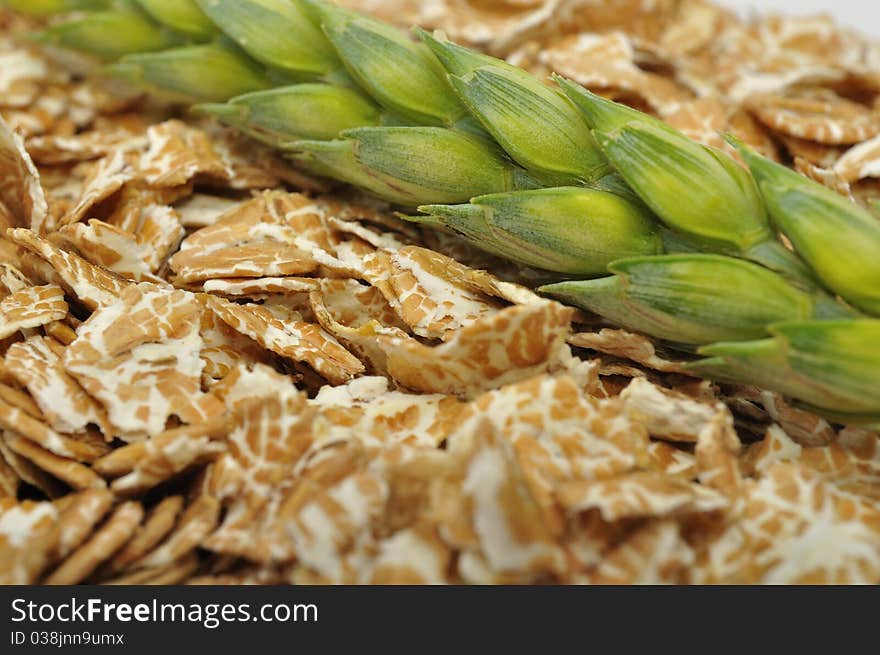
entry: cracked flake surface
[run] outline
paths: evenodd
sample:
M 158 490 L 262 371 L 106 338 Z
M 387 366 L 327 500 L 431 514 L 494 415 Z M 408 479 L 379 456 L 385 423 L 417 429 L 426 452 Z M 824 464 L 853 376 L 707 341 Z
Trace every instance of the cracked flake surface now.
M 201 306 L 193 295 L 183 291 L 166 289 L 147 283 L 129 286 L 114 303 L 95 312 L 78 330 L 77 339 L 67 349 L 64 360 L 65 369 L 77 379 L 84 389 L 103 404 L 114 427 L 124 433 L 143 433 L 155 435 L 163 431 L 169 417 L 174 416 L 187 423 L 201 422 L 219 409 L 217 401 L 200 391 L 200 380 L 203 364 L 199 356 L 202 341 L 199 331 Z

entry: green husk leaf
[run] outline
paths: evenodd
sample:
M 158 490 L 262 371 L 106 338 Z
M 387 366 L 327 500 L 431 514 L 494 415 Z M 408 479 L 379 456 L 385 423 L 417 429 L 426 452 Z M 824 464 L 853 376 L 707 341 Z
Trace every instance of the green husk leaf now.
M 309 4 L 321 23 L 327 38 L 331 41 L 349 72 L 359 85 L 383 107 L 418 124 L 442 126 L 451 126 L 467 113 L 446 82 L 443 69 L 425 46 L 412 40 L 407 34 L 381 22 L 325 2 L 310 0 Z
M 611 323 L 638 332 L 649 334 L 660 329 L 655 321 L 645 318 L 628 306 L 624 293 L 625 289 L 623 279 L 617 276 L 609 276 L 590 280 L 573 280 L 544 285 L 538 288 L 538 292 L 570 305 L 591 311 Z M 675 334 L 673 340 L 680 341 L 680 335 Z
M 661 252 L 662 245 L 652 218 L 639 206 L 609 192 L 592 189 L 569 187 L 521 191 L 475 197 L 470 204 L 453 206 L 439 205 L 422 206 L 419 210 L 432 216 L 432 220 L 460 234 L 479 247 L 522 264 L 554 272 L 575 275 L 594 275 L 604 273 L 609 263 L 621 257 Z
M 825 285 L 855 306 L 874 315 L 880 315 L 880 222 L 869 212 L 837 193 L 789 169 L 764 158 L 735 140 L 731 140 L 745 159 L 757 181 L 773 222 L 792 242 L 796 250 L 810 265 Z
M 600 146 L 623 178 L 666 224 L 694 238 L 716 243 L 726 248 L 745 250 L 770 238 L 768 220 L 757 190 L 749 175 L 724 154 L 697 143 L 656 119 L 593 94 L 565 80 L 559 79 L 563 89 L 581 111 L 597 137 Z
M 161 93 L 183 101 L 192 102 L 222 102 L 234 97 L 268 88 L 270 84 L 263 70 L 245 56 L 219 44 L 209 44 L 179 48 L 153 53 L 126 56 L 116 64 L 106 67 L 106 71 L 132 82 L 155 88 Z
M 695 375 L 722 383 L 740 385 L 753 385 L 782 393 L 792 399 L 810 398 L 822 393 L 813 384 L 794 375 L 787 363 L 778 343 L 773 338 L 755 341 L 720 343 L 698 349 L 701 355 L 711 355 L 717 348 L 720 354 L 685 364 L 686 368 Z M 725 352 L 733 345 L 744 345 L 736 352 Z
M 728 378 L 743 380 L 782 393 L 812 406 L 821 412 L 828 411 L 840 414 L 880 416 L 880 329 L 880 321 L 871 319 L 831 321 L 799 321 L 772 325 L 773 338 L 755 342 L 723 343 L 701 348 L 700 353 L 712 357 L 709 361 L 695 363 L 690 367 L 696 372 L 709 376 L 719 373 Z
M 592 135 L 577 112 L 558 91 L 547 86 L 526 71 L 485 55 L 478 55 L 458 45 L 436 39 L 422 31 L 421 37 L 449 72 L 450 83 L 469 110 L 517 163 L 536 174 L 554 177 L 567 176 L 573 182 L 577 180 L 593 181 L 608 173 L 609 168 Z
M 156 21 L 197 41 L 207 41 L 217 32 L 214 25 L 199 7 L 195 0 L 137 0 L 138 4 Z
M 172 41 L 165 32 L 137 11 L 101 11 L 80 16 L 51 26 L 34 36 L 37 40 L 92 55 L 108 62 L 128 54 L 159 51 L 172 45 Z
M 658 338 L 688 344 L 706 344 L 719 341 L 755 339 L 768 335 L 769 325 L 781 321 L 813 318 L 821 306 L 822 312 L 829 311 L 830 298 L 822 300 L 795 287 L 778 274 L 749 261 L 718 255 L 694 254 L 676 254 L 660 256 L 631 258 L 610 263 L 609 270 L 617 275 L 614 295 L 610 295 L 611 283 L 604 285 L 575 281 L 542 287 L 541 291 L 589 310 L 629 329 L 641 331 Z M 849 310 L 841 305 L 836 316 L 849 316 Z
M 448 129 L 432 127 L 374 127 L 350 130 L 342 133 L 343 140 L 294 142 L 288 146 L 295 157 L 313 161 L 333 172 L 333 177 L 351 183 L 389 201 L 409 207 L 426 204 L 455 203 L 488 193 L 512 190 L 528 181 L 489 144 L 478 138 Z
M 331 44 L 303 10 L 300 0 L 197 0 L 201 8 L 218 27 L 256 60 L 266 65 L 295 74 L 316 77 L 330 74 L 342 66 Z
M 235 98 L 224 104 L 198 105 L 194 108 L 197 112 L 214 116 L 223 122 L 265 143 L 278 147 L 295 140 L 330 140 L 335 138 L 343 131 L 357 127 L 376 126 L 381 123 L 382 117 L 377 107 L 361 94 L 350 88 L 315 83 L 289 86 L 249 94 Z
M 815 286 L 810 271 L 798 258 L 776 241 L 757 187 L 750 174 L 724 152 L 698 143 L 657 119 L 589 92 L 581 86 L 557 77 L 557 82 L 591 127 L 599 145 L 609 160 L 629 185 L 664 223 L 704 250 L 748 258 L 770 267 L 808 287 Z

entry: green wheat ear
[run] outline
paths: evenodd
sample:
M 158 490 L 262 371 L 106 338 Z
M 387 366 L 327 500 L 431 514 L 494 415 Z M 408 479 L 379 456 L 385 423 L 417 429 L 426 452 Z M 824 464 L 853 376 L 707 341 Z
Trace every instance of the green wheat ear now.
M 819 184 L 760 157 L 734 140 L 749 171 L 725 153 L 699 144 L 653 117 L 605 99 L 566 79 L 538 80 L 524 70 L 417 29 L 413 35 L 321 0 L 5 0 L 5 5 L 38 17 L 73 11 L 69 20 L 55 21 L 38 38 L 112 62 L 101 70 L 144 84 L 271 145 L 311 172 L 346 182 L 397 205 L 423 213 L 408 220 L 456 232 L 476 246 L 559 278 L 539 291 L 598 314 L 608 322 L 673 342 L 705 357 L 690 364 L 691 372 L 721 381 L 754 384 L 780 392 L 835 421 L 870 424 L 880 423 L 880 319 L 880 277 L 880 221 Z

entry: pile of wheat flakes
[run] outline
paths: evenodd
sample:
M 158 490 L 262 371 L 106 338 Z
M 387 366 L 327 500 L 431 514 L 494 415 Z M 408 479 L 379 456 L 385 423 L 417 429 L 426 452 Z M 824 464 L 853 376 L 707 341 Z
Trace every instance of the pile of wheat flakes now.
M 528 290 L 536 275 L 479 253 L 449 235 L 414 228 L 383 207 L 295 172 L 282 160 L 220 127 L 145 104 L 141 97 L 73 76 L 13 38 L 24 26 L 0 12 L 0 328 L 0 583 L 880 583 L 880 449 L 876 432 L 831 425 L 759 389 L 723 387 L 689 377 L 674 356 L 645 339 L 607 326 Z M 443 28 L 454 38 L 497 52 L 535 70 L 553 68 L 595 89 L 656 113 L 710 143 L 725 129 L 867 203 L 880 173 L 880 127 L 873 104 L 880 90 L 880 52 L 822 19 L 743 23 L 701 1 L 605 2 L 544 2 L 472 3 L 448 0 L 439 14 L 438 3 L 350 3 L 378 11 L 394 6 L 396 18 Z

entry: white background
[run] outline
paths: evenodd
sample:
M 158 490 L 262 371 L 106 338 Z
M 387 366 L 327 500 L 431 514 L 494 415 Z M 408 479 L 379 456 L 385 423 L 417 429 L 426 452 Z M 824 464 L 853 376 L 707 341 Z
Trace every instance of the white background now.
M 859 30 L 864 34 L 880 39 L 880 0 L 718 0 L 714 0 L 720 4 L 739 10 L 747 15 L 751 11 L 787 13 L 798 15 L 808 15 L 826 12 L 832 15 L 841 23 Z

